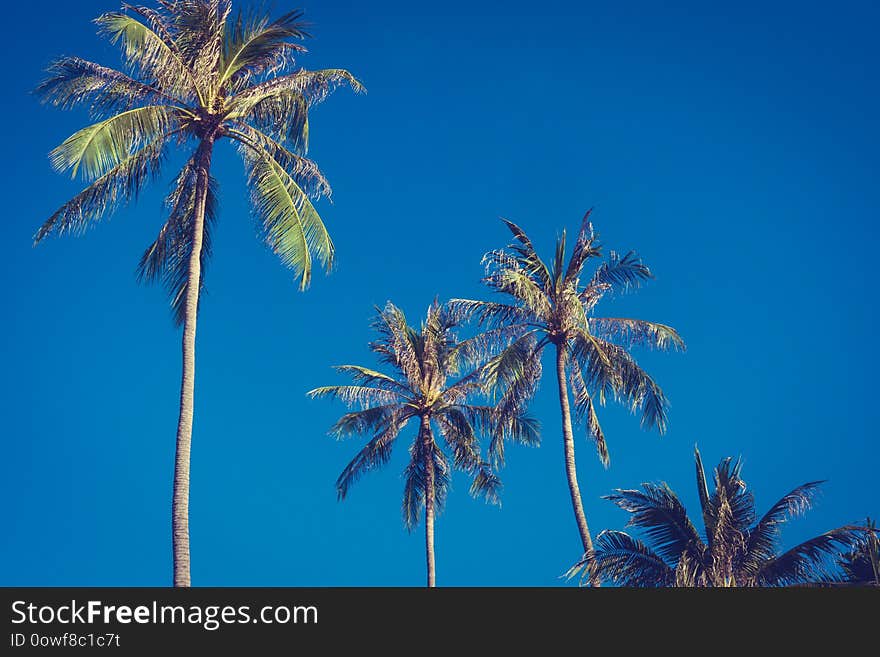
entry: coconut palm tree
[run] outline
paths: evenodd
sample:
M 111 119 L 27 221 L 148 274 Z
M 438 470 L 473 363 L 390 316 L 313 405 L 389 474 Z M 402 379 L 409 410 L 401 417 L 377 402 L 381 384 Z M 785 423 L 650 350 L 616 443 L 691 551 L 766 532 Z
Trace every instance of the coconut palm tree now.
M 369 345 L 380 362 L 388 367 L 392 375 L 355 365 L 343 365 L 335 369 L 352 377 L 355 385 L 335 385 L 312 390 L 307 394 L 313 398 L 336 398 L 357 409 L 344 415 L 330 429 L 331 436 L 343 438 L 358 434 L 371 435 L 370 440 L 343 470 L 335 483 L 339 499 L 345 499 L 356 480 L 366 472 L 387 463 L 398 437 L 409 422 L 417 426 L 409 449 L 410 461 L 404 472 L 403 521 L 408 530 L 415 530 L 424 507 L 426 550 L 427 586 L 435 586 L 434 524 L 436 515 L 442 508 L 450 485 L 451 467 L 443 445 L 451 455 L 452 466 L 472 476 L 471 495 L 484 497 L 489 503 L 497 503 L 501 484 L 491 465 L 482 457 L 478 434 L 493 435 L 487 451 L 491 460 L 498 460 L 503 440 L 510 439 L 527 444 L 536 444 L 539 439 L 537 422 L 518 412 L 497 413 L 494 407 L 472 403 L 475 397 L 485 397 L 487 390 L 480 363 L 483 353 L 480 339 L 459 340 L 454 332 L 460 320 L 454 313 L 434 302 L 419 329 L 411 327 L 402 311 L 390 302 L 378 314 L 373 325 L 380 338 Z
M 593 316 L 596 305 L 609 291 L 634 289 L 653 275 L 633 251 L 621 256 L 613 252 L 585 283 L 581 282 L 587 261 L 602 254 L 587 211 L 567 264 L 565 230 L 557 241 L 554 259 L 550 267 L 540 258 L 527 234 L 516 224 L 503 220 L 517 241 L 505 249 L 492 251 L 483 257 L 487 275 L 482 280 L 492 291 L 510 296 L 511 303 L 454 299 L 449 303 L 457 312 L 477 318 L 485 328 L 485 341 L 507 344 L 489 367 L 493 385 L 504 389 L 498 408 L 518 407 L 534 394 L 542 373 L 541 357 L 544 348 L 551 345 L 555 348 L 555 371 L 561 412 L 565 466 L 571 501 L 584 553 L 592 552 L 592 543 L 577 480 L 569 384 L 573 393 L 576 419 L 583 422 L 606 468 L 610 462 L 605 436 L 596 413 L 596 401 L 603 406 L 609 396 L 626 404 L 633 412 L 640 412 L 642 427 L 654 427 L 663 433 L 667 423 L 667 401 L 660 387 L 637 363 L 627 349 L 637 345 L 663 349 L 684 349 L 684 341 L 671 326 L 642 320 Z
M 870 518 L 866 520 L 863 532 L 851 550 L 840 556 L 838 562 L 842 575 L 842 583 L 857 586 L 867 586 L 880 587 L 880 538 L 875 524 Z
M 852 545 L 859 537 L 858 527 L 843 526 L 807 540 L 783 552 L 779 551 L 779 537 L 784 523 L 809 509 L 822 481 L 810 482 L 796 488 L 780 499 L 757 522 L 753 495 L 741 477 L 741 462 L 726 458 L 714 469 L 714 490 L 710 495 L 699 451 L 695 450 L 697 485 L 705 532 L 698 532 L 681 501 L 667 484 L 644 483 L 641 490 L 619 490 L 606 497 L 631 514 L 628 526 L 642 528 L 650 546 L 622 531 L 604 531 L 597 538 L 593 561 L 581 560 L 569 574 L 582 574 L 582 581 L 599 578 L 624 586 L 641 587 L 771 587 L 834 582 L 835 578 L 830 558 Z
M 170 150 L 189 154 L 167 197 L 167 220 L 139 263 L 140 278 L 164 283 L 168 291 L 176 323 L 183 326 L 182 377 L 173 492 L 173 581 L 176 586 L 190 586 L 190 561 L 188 516 L 190 449 L 193 418 L 196 322 L 204 268 L 211 252 L 212 233 L 217 214 L 217 190 L 211 171 L 215 143 L 227 139 L 236 144 L 244 162 L 253 202 L 267 244 L 296 275 L 302 290 L 309 285 L 314 260 L 329 268 L 334 258 L 333 243 L 310 199 L 329 195 L 331 189 L 315 163 L 305 157 L 308 140 L 308 110 L 342 82 L 360 91 L 361 87 L 351 74 L 341 69 L 310 71 L 294 68 L 294 57 L 305 50 L 299 42 L 307 36 L 298 10 L 274 19 L 255 12 L 240 12 L 233 18 L 230 0 L 160 0 L 157 8 L 124 5 L 122 11 L 106 13 L 95 20 L 100 34 L 121 47 L 124 63 L 121 71 L 75 57 L 64 57 L 53 64 L 38 91 L 44 102 L 64 109 L 87 107 L 96 122 L 69 137 L 49 155 L 54 169 L 83 178 L 89 185 L 50 216 L 34 237 L 37 244 L 51 234 L 80 232 L 119 206 L 135 198 L 149 181 L 159 176 Z

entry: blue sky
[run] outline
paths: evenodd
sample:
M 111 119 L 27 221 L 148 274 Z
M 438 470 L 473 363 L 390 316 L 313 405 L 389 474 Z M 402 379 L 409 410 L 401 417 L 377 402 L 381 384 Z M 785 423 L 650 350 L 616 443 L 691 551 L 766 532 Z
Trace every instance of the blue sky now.
M 405 448 L 385 468 L 362 479 L 344 504 L 335 501 L 334 480 L 359 445 L 331 441 L 325 431 L 343 409 L 329 402 L 306 400 L 305 390 L 341 380 L 329 366 L 349 362 L 372 365 L 366 346 L 373 306 L 393 299 L 416 322 L 434 297 L 482 296 L 480 255 L 509 241 L 498 216 L 517 220 L 546 252 L 563 226 L 573 231 L 589 206 L 607 248 L 639 251 L 658 277 L 640 293 L 615 299 L 603 310 L 674 324 L 689 343 L 687 354 L 638 353 L 672 400 L 670 431 L 662 439 L 640 430 L 636 419 L 610 405 L 601 412 L 613 463 L 606 472 L 583 436 L 577 442 L 582 493 L 592 529 L 620 529 L 627 516 L 599 496 L 649 480 L 667 480 L 695 513 L 692 449 L 698 442 L 707 463 L 740 454 L 761 510 L 805 480 L 829 479 L 815 511 L 787 528 L 786 544 L 880 510 L 875 486 L 879 406 L 875 398 L 877 307 L 873 263 L 877 238 L 878 44 L 873 31 L 880 13 L 874 3 L 743 2 L 723 8 L 705 3 L 477 2 L 425 5 L 407 2 L 303 2 L 315 34 L 302 65 L 348 67 L 365 82 L 367 96 L 340 91 L 313 112 L 312 153 L 334 185 L 334 202 L 319 206 L 338 247 L 338 268 L 305 293 L 255 236 L 240 164 L 230 145 L 217 149 L 222 212 L 200 320 L 191 504 L 195 585 L 421 585 L 424 580 L 423 535 L 404 532 L 400 512 Z M 42 108 L 29 93 L 53 56 L 73 54 L 115 65 L 116 52 L 96 37 L 89 19 L 116 6 L 104 0 L 43 5 L 34 29 L 33 6 L 6 6 L 3 245 L 0 407 L 3 417 L 1 585 L 167 585 L 170 581 L 170 495 L 179 382 L 179 342 L 161 289 L 136 285 L 134 265 L 162 222 L 160 202 L 171 176 L 85 236 L 30 246 L 33 232 L 79 185 L 51 172 L 45 153 L 86 122 L 86 115 Z M 558 585 L 580 550 L 564 477 L 557 401 L 548 379 L 532 406 L 544 429 L 543 447 L 510 449 L 501 510 L 469 498 L 465 478 L 456 478 L 446 511 L 437 524 L 437 576 L 440 585 Z

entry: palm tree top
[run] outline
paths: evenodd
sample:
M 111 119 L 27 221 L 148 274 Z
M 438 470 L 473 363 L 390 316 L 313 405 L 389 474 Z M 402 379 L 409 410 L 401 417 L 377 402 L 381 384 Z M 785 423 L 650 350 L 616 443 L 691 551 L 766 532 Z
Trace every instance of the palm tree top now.
M 754 496 L 741 476 L 741 459 L 724 458 L 713 471 L 713 491 L 709 489 L 699 450 L 695 448 L 696 480 L 702 515 L 702 532 L 698 531 L 677 495 L 666 483 L 643 483 L 640 489 L 619 489 L 605 497 L 630 514 L 627 526 L 642 529 L 648 543 L 619 531 L 606 531 L 598 536 L 593 560 L 583 559 L 569 572 L 606 579 L 620 585 L 643 587 L 666 586 L 782 586 L 832 582 L 835 578 L 832 557 L 859 538 L 859 527 L 846 525 L 807 540 L 786 551 L 780 551 L 781 530 L 786 522 L 810 509 L 823 481 L 812 481 L 799 486 L 781 498 L 760 518 L 756 517 Z
M 354 384 L 319 387 L 307 393 L 312 398 L 335 398 L 356 409 L 342 416 L 330 430 L 331 435 L 339 439 L 359 434 L 372 435 L 367 444 L 345 469 L 337 480 L 337 491 L 341 500 L 346 497 L 352 484 L 364 473 L 386 463 L 390 457 L 393 444 L 409 421 L 416 419 L 430 434 L 425 447 L 425 432 L 421 428 L 410 449 L 411 461 L 407 469 L 404 502 L 404 520 L 409 529 L 417 524 L 420 505 L 424 498 L 424 449 L 430 449 L 436 472 L 436 499 L 441 505 L 449 486 L 450 464 L 443 450 L 434 440 L 430 423 L 435 423 L 446 447 L 452 455 L 452 465 L 473 476 L 471 494 L 485 496 L 488 501 L 497 502 L 500 482 L 489 461 L 498 460 L 505 438 L 533 445 L 539 439 L 537 422 L 521 413 L 500 417 L 490 405 L 473 403 L 474 397 L 485 397 L 488 391 L 473 340 L 460 340 L 455 332 L 461 320 L 453 312 L 435 302 L 418 328 L 410 326 L 402 310 L 390 302 L 379 310 L 372 326 L 380 337 L 370 344 L 370 349 L 391 374 L 356 365 L 341 365 L 335 369 L 352 377 Z M 482 433 L 492 435 L 488 460 L 482 458 L 478 436 Z
M 295 67 L 295 56 L 305 51 L 300 42 L 308 37 L 300 10 L 273 19 L 261 12 L 232 12 L 231 0 L 160 0 L 155 8 L 127 4 L 96 19 L 99 34 L 121 48 L 124 67 L 120 71 L 77 57 L 64 57 L 54 62 L 36 91 L 44 102 L 63 109 L 85 107 L 96 122 L 74 134 L 49 154 L 54 169 L 82 178 L 89 185 L 50 217 L 35 234 L 35 244 L 53 233 L 79 232 L 120 205 L 136 197 L 145 184 L 158 175 L 170 150 L 193 142 L 202 148 L 226 137 L 237 144 L 248 175 L 255 212 L 261 222 L 264 238 L 285 264 L 296 272 L 301 288 L 309 286 L 313 260 L 330 268 L 334 254 L 333 243 L 310 200 L 332 193 L 328 182 L 315 163 L 306 157 L 309 134 L 308 110 L 344 82 L 359 92 L 364 87 L 346 69 L 307 70 Z M 187 222 L 191 221 L 199 148 L 178 176 L 167 202 L 170 218 L 146 252 L 139 267 L 142 278 L 163 280 L 178 311 L 189 251 Z M 204 258 L 210 254 L 210 231 L 216 207 L 216 184 L 212 182 L 208 197 Z
M 515 238 L 506 248 L 491 251 L 483 257 L 486 274 L 481 281 L 494 292 L 508 296 L 512 302 L 452 299 L 449 305 L 463 315 L 476 318 L 485 328 L 484 344 L 503 347 L 492 371 L 497 385 L 507 390 L 502 402 L 515 406 L 521 405 L 534 394 L 541 377 L 540 353 L 547 344 L 557 345 L 565 352 L 578 420 L 586 424 L 602 461 L 607 467 L 609 455 L 593 402 L 604 404 L 609 396 L 627 404 L 632 412 L 641 412 L 643 426 L 666 432 L 668 402 L 661 388 L 638 364 L 628 351 L 637 345 L 664 350 L 685 350 L 684 341 L 675 329 L 665 324 L 638 319 L 595 316 L 596 305 L 612 291 L 624 292 L 638 288 L 654 275 L 633 250 L 622 255 L 612 251 L 587 279 L 584 274 L 587 263 L 602 256 L 602 248 L 591 222 L 591 210 L 585 214 L 567 262 L 567 239 L 565 230 L 557 240 L 553 260 L 549 265 L 539 256 L 532 242 L 523 229 L 507 219 L 501 219 Z

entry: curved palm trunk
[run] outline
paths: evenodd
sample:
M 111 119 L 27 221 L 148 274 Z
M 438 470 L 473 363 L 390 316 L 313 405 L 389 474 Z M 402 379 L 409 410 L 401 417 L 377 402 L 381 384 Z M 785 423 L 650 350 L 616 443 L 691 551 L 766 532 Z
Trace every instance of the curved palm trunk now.
M 565 343 L 556 343 L 556 367 L 562 422 L 564 450 L 566 471 L 572 504 L 577 525 L 585 554 L 591 555 L 593 550 L 592 542 L 584 511 L 577 479 L 571 414 L 565 370 Z
M 172 508 L 173 558 L 173 579 L 175 588 L 191 586 L 190 563 L 189 508 L 190 459 L 194 401 L 195 346 L 197 314 L 201 282 L 201 259 L 206 203 L 209 181 L 209 173 L 214 140 L 206 137 L 199 146 L 199 160 L 195 193 L 196 197 L 193 227 L 193 247 L 189 262 L 182 344 L 182 375 L 179 417 L 177 432 Z
M 435 498 L 435 476 L 433 456 L 433 449 L 430 425 L 430 419 L 424 415 L 421 419 L 421 431 L 423 443 L 426 476 L 425 481 L 425 534 L 427 577 L 427 587 L 436 587 L 434 540 Z

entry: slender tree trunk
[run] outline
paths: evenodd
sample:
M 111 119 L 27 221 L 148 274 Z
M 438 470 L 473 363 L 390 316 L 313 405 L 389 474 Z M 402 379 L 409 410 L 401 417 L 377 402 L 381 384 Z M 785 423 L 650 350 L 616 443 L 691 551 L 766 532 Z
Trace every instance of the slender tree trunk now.
M 191 586 L 190 561 L 189 507 L 190 456 L 193 419 L 195 367 L 195 348 L 197 313 L 201 283 L 201 259 L 206 203 L 209 181 L 209 175 L 214 139 L 208 136 L 199 146 L 192 242 L 193 246 L 189 261 L 182 343 L 182 375 L 179 418 L 177 431 L 172 510 L 173 558 L 173 578 L 175 587 L 187 587 Z
M 560 405 L 562 418 L 563 437 L 566 471 L 573 510 L 585 554 L 591 555 L 593 548 L 591 537 L 584 512 L 577 478 L 573 434 L 565 368 L 565 344 L 561 342 L 556 344 L 556 366 Z
M 432 439 L 429 419 L 426 415 L 421 417 L 421 435 L 423 442 L 426 475 L 425 484 L 425 523 L 427 578 L 427 587 L 436 587 L 434 539 L 435 499 L 435 476 Z

